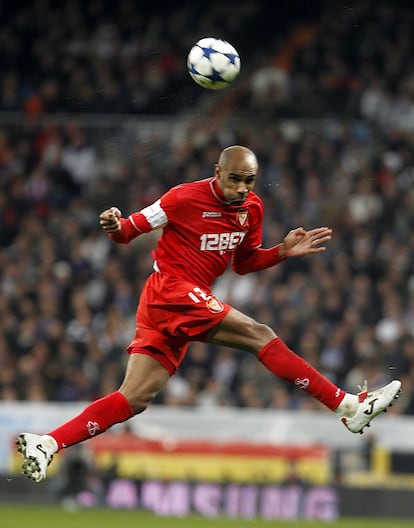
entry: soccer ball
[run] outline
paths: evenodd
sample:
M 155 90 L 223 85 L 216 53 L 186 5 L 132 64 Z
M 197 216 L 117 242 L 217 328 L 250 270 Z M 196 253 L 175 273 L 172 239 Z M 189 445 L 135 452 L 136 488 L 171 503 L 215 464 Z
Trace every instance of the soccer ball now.
M 204 88 L 213 90 L 217 90 L 225 88 L 236 78 L 240 71 L 241 64 L 239 55 L 235 48 L 227 41 L 215 38 L 203 38 L 196 43 L 191 49 L 188 55 L 187 62 L 188 72 L 195 82 Z

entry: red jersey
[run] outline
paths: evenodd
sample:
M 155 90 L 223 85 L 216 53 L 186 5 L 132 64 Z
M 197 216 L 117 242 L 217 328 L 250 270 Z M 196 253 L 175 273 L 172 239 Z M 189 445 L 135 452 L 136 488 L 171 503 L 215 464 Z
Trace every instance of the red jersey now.
M 154 269 L 168 275 L 182 279 L 209 288 L 216 278 L 224 272 L 231 261 L 236 272 L 245 273 L 273 265 L 279 261 L 277 254 L 277 246 L 269 250 L 259 250 L 262 243 L 262 225 L 264 213 L 262 201 L 254 192 L 250 192 L 242 205 L 228 205 L 215 177 L 214 177 L 194 182 L 182 184 L 172 188 L 153 204 L 138 212 L 133 213 L 126 219 L 121 219 L 121 230 L 110 235 L 115 241 L 126 243 L 143 233 L 162 227 L 163 231 L 154 254 Z M 262 253 L 260 257 L 258 251 Z

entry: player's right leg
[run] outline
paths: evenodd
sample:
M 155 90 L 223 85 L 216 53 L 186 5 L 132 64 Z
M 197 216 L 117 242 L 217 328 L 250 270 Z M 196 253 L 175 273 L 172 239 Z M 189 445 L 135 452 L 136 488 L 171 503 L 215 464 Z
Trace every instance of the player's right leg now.
M 234 309 L 210 332 L 208 338 L 209 342 L 226 346 L 235 347 L 256 353 L 258 360 L 269 370 L 277 376 L 294 384 L 305 391 L 338 415 L 342 423 L 353 433 L 362 433 L 365 427 L 369 427 L 372 420 L 381 413 L 386 411 L 399 396 L 401 389 L 401 381 L 393 380 L 385 386 L 369 392 L 366 386 L 362 387 L 358 394 L 347 393 L 334 384 L 308 363 L 301 357 L 288 348 L 286 344 L 267 326 L 259 323 L 246 315 Z
M 143 354 L 136 353 L 130 355 L 124 380 L 119 390 L 91 403 L 77 416 L 45 435 L 40 435 L 32 433 L 21 433 L 16 440 L 19 452 L 23 455 L 22 472 L 29 478 L 37 482 L 45 480 L 47 468 L 53 457 L 59 450 L 81 442 L 102 433 L 114 424 L 124 422 L 134 415 L 144 411 L 148 405 L 169 379 L 170 375 L 164 367 L 154 358 Z

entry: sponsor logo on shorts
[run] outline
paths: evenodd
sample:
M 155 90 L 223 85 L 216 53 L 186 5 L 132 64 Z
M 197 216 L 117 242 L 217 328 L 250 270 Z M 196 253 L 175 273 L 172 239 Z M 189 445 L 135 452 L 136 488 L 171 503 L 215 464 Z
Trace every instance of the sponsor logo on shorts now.
M 210 312 L 215 313 L 221 313 L 224 309 L 224 305 L 218 300 L 214 297 L 209 297 L 206 302 L 206 306 Z

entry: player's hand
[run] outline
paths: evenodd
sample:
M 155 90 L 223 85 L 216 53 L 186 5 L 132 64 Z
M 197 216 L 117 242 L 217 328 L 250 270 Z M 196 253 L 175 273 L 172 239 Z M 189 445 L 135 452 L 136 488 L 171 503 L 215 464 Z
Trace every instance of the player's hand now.
M 106 210 L 101 213 L 99 217 L 101 226 L 103 230 L 109 233 L 118 232 L 121 228 L 121 224 L 120 220 L 121 216 L 121 212 L 117 207 L 112 207 Z
M 280 248 L 279 253 L 282 256 L 287 258 L 301 256 L 323 252 L 326 248 L 324 244 L 331 239 L 332 229 L 325 227 L 321 227 L 306 231 L 303 227 L 299 227 L 290 231 L 285 237 Z

